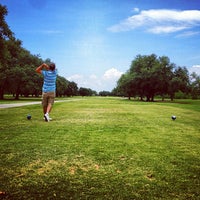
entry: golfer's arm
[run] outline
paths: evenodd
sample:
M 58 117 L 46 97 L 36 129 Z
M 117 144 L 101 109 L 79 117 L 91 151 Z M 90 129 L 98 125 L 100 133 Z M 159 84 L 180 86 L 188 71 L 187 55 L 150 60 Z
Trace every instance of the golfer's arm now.
M 36 72 L 41 74 L 42 73 L 42 69 L 45 68 L 48 70 L 48 68 L 49 68 L 47 64 L 43 63 L 43 64 L 36 68 Z

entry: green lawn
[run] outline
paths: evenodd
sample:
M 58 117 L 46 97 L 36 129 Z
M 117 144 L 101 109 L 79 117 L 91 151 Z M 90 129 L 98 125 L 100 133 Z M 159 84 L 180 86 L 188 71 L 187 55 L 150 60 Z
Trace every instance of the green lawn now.
M 200 199 L 200 101 L 182 100 L 173 102 L 157 102 L 151 103 L 135 101 L 130 101 L 126 99 L 116 98 L 89 97 L 70 101 L 55 103 L 51 116 L 54 120 L 48 123 L 43 121 L 41 104 L 36 105 L 4 109 L 0 109 L 0 138 L 1 142 L 0 149 L 0 199 L 88 199 L 139 200 L 160 199 L 167 200 Z M 30 121 L 25 118 L 29 112 L 33 116 Z M 171 115 L 176 115 L 176 121 L 171 120 Z

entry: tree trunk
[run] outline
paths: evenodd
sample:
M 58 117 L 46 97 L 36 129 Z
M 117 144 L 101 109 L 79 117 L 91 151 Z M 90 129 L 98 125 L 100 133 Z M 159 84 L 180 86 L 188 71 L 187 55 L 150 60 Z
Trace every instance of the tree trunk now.
M 146 101 L 149 102 L 150 100 L 150 96 L 146 96 Z
M 0 99 L 3 100 L 4 98 L 4 92 L 2 86 L 0 89 Z
M 174 94 L 171 94 L 170 97 L 171 101 L 175 100 L 174 99 Z
M 19 100 L 19 93 L 16 93 L 15 100 Z
M 17 88 L 16 93 L 15 100 L 19 100 L 20 90 L 20 83 Z
M 3 100 L 4 98 L 4 91 L 6 83 L 6 81 L 4 81 L 0 87 L 0 99 Z
M 151 98 L 151 101 L 154 102 L 154 94 Z

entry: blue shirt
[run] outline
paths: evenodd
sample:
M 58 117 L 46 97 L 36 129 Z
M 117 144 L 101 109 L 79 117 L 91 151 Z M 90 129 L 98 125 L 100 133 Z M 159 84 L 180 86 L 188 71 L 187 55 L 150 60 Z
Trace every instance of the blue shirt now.
M 43 92 L 55 92 L 56 90 L 56 82 L 57 74 L 57 70 L 52 71 L 50 70 L 47 71 L 43 70 L 42 69 L 42 73 L 44 78 L 43 89 L 42 87 Z

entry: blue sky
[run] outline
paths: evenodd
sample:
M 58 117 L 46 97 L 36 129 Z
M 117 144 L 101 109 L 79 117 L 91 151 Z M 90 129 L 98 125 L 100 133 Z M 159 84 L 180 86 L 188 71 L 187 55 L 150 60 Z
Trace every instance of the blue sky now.
M 22 0 L 18 1 L 8 0 L 1 0 L 1 4 L 7 6 L 8 12 L 6 20 L 11 30 L 15 33 L 15 37 L 23 42 L 23 46 L 33 54 L 40 54 L 43 59 L 49 58 L 56 63 L 60 75 L 71 81 L 75 81 L 79 87 L 86 87 L 98 91 L 106 90 L 110 91 L 116 86 L 116 82 L 122 74 L 130 68 L 131 61 L 139 54 L 144 55 L 149 55 L 154 53 L 158 56 L 168 56 L 172 62 L 179 66 L 186 66 L 190 72 L 196 71 L 200 76 L 200 0 L 194 0 L 122 0 L 36 0 Z

